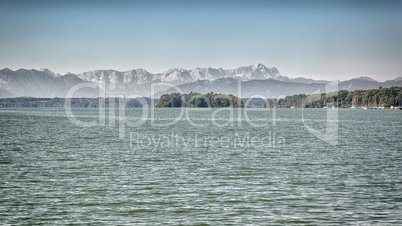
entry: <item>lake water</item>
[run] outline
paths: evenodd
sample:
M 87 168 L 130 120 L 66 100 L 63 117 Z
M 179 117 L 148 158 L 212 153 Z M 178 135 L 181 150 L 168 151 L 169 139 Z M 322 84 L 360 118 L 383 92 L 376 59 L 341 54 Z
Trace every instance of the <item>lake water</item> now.
M 402 224 L 402 111 L 383 110 L 315 109 L 301 109 L 279 109 L 267 111 L 242 111 L 192 109 L 183 113 L 181 109 L 130 109 L 102 112 L 99 117 L 99 109 L 72 109 L 74 118 L 70 120 L 63 108 L 28 108 L 24 109 L 0 109 L 0 223 L 5 224 L 176 224 L 289 224 L 295 223 L 335 225 L 346 224 Z M 97 125 L 83 124 L 78 121 L 86 123 L 93 121 Z M 138 121 L 144 112 L 144 121 Z

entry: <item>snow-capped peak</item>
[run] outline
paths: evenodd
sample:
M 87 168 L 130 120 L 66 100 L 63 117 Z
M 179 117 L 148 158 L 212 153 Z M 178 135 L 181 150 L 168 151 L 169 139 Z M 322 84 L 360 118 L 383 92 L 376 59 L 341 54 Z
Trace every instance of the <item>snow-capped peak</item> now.
M 40 68 L 39 71 L 43 72 L 50 75 L 54 77 L 60 77 L 63 75 L 61 75 L 57 73 L 57 74 L 50 70 L 46 68 Z

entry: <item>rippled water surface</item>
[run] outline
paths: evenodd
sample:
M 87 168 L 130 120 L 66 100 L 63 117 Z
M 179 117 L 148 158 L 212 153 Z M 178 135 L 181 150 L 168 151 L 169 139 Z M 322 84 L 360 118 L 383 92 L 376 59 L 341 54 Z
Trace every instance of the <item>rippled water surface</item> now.
M 97 126 L 82 127 L 67 118 L 64 109 L 0 109 L 0 222 L 7 224 L 151 224 L 276 224 L 297 223 L 330 225 L 370 223 L 402 224 L 402 111 L 381 110 L 373 111 L 339 109 L 337 118 L 334 109 L 304 109 L 279 109 L 267 111 L 231 112 L 226 109 L 204 110 L 158 109 L 152 110 L 134 109 L 111 112 L 107 110 L 99 116 L 99 109 L 72 109 L 75 119 L 85 123 L 95 121 Z M 146 121 L 139 121 L 143 112 L 146 117 Z

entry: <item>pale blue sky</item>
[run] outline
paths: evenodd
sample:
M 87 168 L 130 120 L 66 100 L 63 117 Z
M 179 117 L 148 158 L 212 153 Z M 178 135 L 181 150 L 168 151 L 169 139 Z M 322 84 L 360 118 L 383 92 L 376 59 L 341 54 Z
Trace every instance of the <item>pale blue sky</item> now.
M 361 76 L 369 76 L 381 81 L 402 76 L 402 1 L 255 1 L 57 1 L 0 1 L 0 68 L 33 68 L 38 69 L 44 67 L 63 74 L 69 71 L 75 73 L 98 69 L 129 70 L 139 68 L 144 68 L 152 72 L 161 72 L 173 67 L 192 69 L 196 67 L 222 67 L 228 69 L 258 63 L 277 67 L 281 74 L 292 77 L 303 76 L 318 79 L 345 79 Z

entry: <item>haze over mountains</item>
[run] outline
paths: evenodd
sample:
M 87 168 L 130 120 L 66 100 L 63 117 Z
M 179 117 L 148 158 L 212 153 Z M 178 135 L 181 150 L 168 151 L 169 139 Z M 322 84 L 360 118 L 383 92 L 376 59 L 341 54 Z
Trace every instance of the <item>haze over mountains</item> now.
M 75 74 L 68 73 L 64 75 L 57 74 L 47 69 L 33 70 L 21 69 L 14 71 L 7 68 L 0 70 L 0 98 L 25 96 L 36 97 L 66 97 L 67 92 L 76 85 L 85 83 L 85 86 L 101 87 L 96 89 L 92 88 L 80 88 L 73 97 L 95 97 L 99 96 L 120 95 L 127 97 L 136 97 L 140 96 L 151 97 L 152 87 L 156 98 L 165 93 L 178 92 L 192 92 L 207 93 L 212 91 L 218 93 L 233 94 L 244 98 L 257 95 L 269 98 L 297 94 L 310 94 L 314 92 L 323 92 L 325 86 L 330 81 L 315 80 L 303 78 L 291 78 L 281 75 L 275 67 L 267 67 L 261 63 L 229 70 L 219 68 L 197 68 L 190 70 L 179 68 L 173 68 L 162 73 L 151 73 L 143 69 L 120 72 L 115 70 L 98 70 Z M 402 86 L 402 77 L 383 82 L 379 82 L 367 77 L 362 77 L 340 82 L 337 87 L 333 86 L 325 91 L 340 89 L 354 90 L 359 89 L 373 89 L 381 87 Z M 156 85 L 167 83 L 171 85 Z

